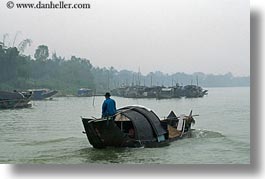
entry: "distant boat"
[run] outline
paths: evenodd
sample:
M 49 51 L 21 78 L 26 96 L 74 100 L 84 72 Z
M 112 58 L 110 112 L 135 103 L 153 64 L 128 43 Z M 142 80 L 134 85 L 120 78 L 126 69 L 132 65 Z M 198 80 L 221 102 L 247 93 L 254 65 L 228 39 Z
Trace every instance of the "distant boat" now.
M 116 147 L 160 147 L 164 146 L 169 145 L 170 142 L 180 139 L 191 134 L 191 124 L 196 122 L 193 120 L 192 110 L 189 116 L 181 115 L 178 118 L 172 110 L 166 119 L 160 120 L 156 114 L 151 110 L 145 107 L 141 106 L 127 106 L 118 110 L 116 116 L 114 120 L 110 120 L 101 118 L 98 119 L 82 118 L 83 125 L 85 130 L 84 134 L 85 133 L 91 145 L 95 148 L 104 148 L 109 146 Z
M 0 109 L 5 109 L 20 108 L 31 107 L 30 101 L 32 96 L 32 93 L 28 92 L 15 92 L 17 91 L 12 92 L 4 91 L 0 91 Z
M 114 89 L 111 91 L 113 95 L 113 96 L 117 96 L 129 98 L 151 98 L 164 99 L 179 98 L 183 97 L 190 98 L 195 98 L 202 97 L 207 94 L 208 90 L 205 90 L 201 87 L 197 85 L 191 85 L 181 86 L 177 84 L 176 85 L 176 86 L 169 87 L 159 86 L 145 87 L 147 86 L 125 86 L 118 88 Z
M 77 95 L 79 97 L 91 97 L 92 96 L 93 90 L 91 89 L 86 88 L 82 88 L 78 90 Z
M 49 98 L 56 94 L 58 91 L 54 90 L 44 89 L 31 89 L 27 91 L 32 92 L 32 100 L 41 100 Z
M 194 85 L 186 85 L 185 87 L 184 85 L 185 97 L 188 98 L 193 98 L 204 97 L 202 96 L 207 95 L 208 90 L 203 90 L 202 87 Z
M 157 92 L 157 99 L 168 99 L 176 97 L 174 95 L 174 88 L 164 88 L 166 87 L 162 88 Z

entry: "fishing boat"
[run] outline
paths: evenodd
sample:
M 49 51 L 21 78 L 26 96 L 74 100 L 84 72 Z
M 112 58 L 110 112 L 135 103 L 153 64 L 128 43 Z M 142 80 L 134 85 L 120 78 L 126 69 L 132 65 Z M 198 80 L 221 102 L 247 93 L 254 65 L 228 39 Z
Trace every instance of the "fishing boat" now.
M 206 96 L 208 91 L 197 85 L 192 85 L 180 86 L 178 83 L 174 86 L 169 87 L 161 86 L 155 86 L 149 87 L 136 85 L 132 86 L 125 86 L 118 88 L 112 90 L 111 93 L 115 96 L 123 97 L 128 98 L 149 98 L 164 99 L 179 98 L 183 97 L 190 98 L 196 98 Z
M 77 96 L 80 97 L 91 97 L 93 94 L 93 90 L 92 89 L 84 88 L 80 88 L 77 93 Z
M 204 97 L 202 96 L 207 95 L 208 90 L 206 90 L 202 89 L 202 87 L 194 85 L 187 85 L 185 86 L 184 87 L 184 93 L 186 98 L 193 98 Z
M 191 111 L 188 116 L 184 115 L 177 116 L 172 110 L 170 113 L 165 119 L 160 119 L 152 110 L 147 108 L 143 106 L 127 106 L 117 110 L 117 113 L 111 117 L 113 119 L 105 118 L 85 118 L 81 117 L 85 131 L 82 132 L 86 135 L 89 142 L 94 148 L 105 148 L 110 146 L 115 147 L 160 147 L 168 145 L 171 142 L 191 135 L 191 124 L 195 123 L 194 116 Z
M 31 89 L 27 91 L 32 92 L 33 96 L 32 94 L 32 100 L 39 100 L 48 99 L 50 98 L 58 92 L 59 91 L 54 90 L 44 89 Z
M 28 92 L 18 92 L 16 91 L 12 92 L 4 91 L 0 91 L 0 109 L 7 109 L 20 108 L 31 107 L 31 103 L 30 102 L 32 95 L 32 93 Z
M 174 98 L 174 88 L 162 88 L 158 91 L 157 95 L 157 99 L 167 99 Z

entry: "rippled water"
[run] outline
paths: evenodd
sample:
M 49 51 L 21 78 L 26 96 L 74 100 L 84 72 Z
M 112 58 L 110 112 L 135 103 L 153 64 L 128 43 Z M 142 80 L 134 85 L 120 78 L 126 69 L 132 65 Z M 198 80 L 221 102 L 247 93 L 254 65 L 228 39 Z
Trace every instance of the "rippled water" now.
M 146 106 L 154 110 L 158 116 L 162 117 L 166 116 L 172 108 L 177 114 L 188 113 L 192 109 L 194 114 L 200 114 L 195 118 L 196 123 L 193 127 L 192 137 L 172 142 L 171 145 L 161 148 L 109 148 L 100 150 L 92 148 L 84 134 L 82 134 L 83 128 L 80 116 L 90 117 L 93 116 L 98 117 L 100 113 L 103 97 L 87 98 L 67 97 L 44 101 L 33 101 L 33 108 L 10 110 L 0 110 L 0 163 L 41 163 L 72 164 L 95 163 L 122 163 L 137 164 L 148 163 L 171 164 L 209 164 L 213 163 L 222 164 L 246 164 L 250 163 L 250 90 L 247 86 L 246 88 L 209 88 L 209 95 L 203 98 L 193 99 L 166 99 L 162 100 L 150 99 L 129 99 L 117 97 L 113 97 L 116 101 L 118 107 L 133 104 L 137 104 Z

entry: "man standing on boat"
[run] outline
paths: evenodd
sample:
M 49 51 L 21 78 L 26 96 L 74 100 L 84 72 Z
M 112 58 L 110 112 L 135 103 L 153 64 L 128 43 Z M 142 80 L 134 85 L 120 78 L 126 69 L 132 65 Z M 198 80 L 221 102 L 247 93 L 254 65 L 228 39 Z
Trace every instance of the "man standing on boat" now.
M 115 100 L 111 99 L 110 96 L 111 96 L 109 92 L 108 92 L 104 95 L 105 97 L 105 99 L 102 105 L 102 117 L 104 118 L 113 119 L 116 117 L 114 116 L 116 113 L 116 104 Z

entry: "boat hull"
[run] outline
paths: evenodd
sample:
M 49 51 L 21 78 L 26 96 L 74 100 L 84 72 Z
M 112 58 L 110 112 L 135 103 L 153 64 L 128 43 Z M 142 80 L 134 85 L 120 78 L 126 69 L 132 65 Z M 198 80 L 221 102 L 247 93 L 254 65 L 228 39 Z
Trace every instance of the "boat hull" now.
M 43 100 L 49 98 L 50 98 L 54 95 L 57 94 L 58 91 L 54 90 L 48 90 L 44 89 L 46 90 L 29 90 L 32 91 L 33 95 L 32 96 L 32 100 Z
M 24 93 L 14 92 L 1 91 L 0 94 L 0 109 L 8 109 L 21 108 L 25 108 L 33 106 L 29 103 L 31 100 L 31 94 Z
M 95 148 L 102 149 L 102 148 L 111 147 L 124 147 L 137 148 L 141 147 L 150 148 L 164 147 L 170 145 L 170 143 L 177 140 L 182 139 L 191 135 L 191 130 L 186 132 L 181 136 L 169 139 L 159 142 L 154 138 L 152 139 L 154 140 L 144 140 L 146 141 L 132 139 L 125 134 L 121 132 L 119 127 L 118 127 L 114 121 L 102 120 L 103 119 L 97 120 L 90 119 L 84 118 L 82 118 L 83 125 L 85 130 L 84 134 L 85 133 L 90 144 Z
M 89 142 L 94 148 L 117 147 L 161 147 L 169 145 L 173 141 L 189 136 L 191 132 L 191 124 L 187 117 L 184 121 L 184 114 L 183 118 L 177 119 L 173 111 L 170 114 L 165 120 L 161 120 L 156 116 L 154 112 L 146 108 L 138 107 L 135 108 L 130 106 L 118 110 L 118 114 L 115 119 L 96 119 L 82 118 L 82 122 L 85 130 L 84 134 L 85 133 Z
M 109 146 L 118 147 L 141 147 L 138 142 L 136 142 L 131 140 L 123 134 L 113 120 L 94 120 L 83 118 L 82 117 L 82 121 L 86 132 L 85 132 L 90 143 L 95 148 L 104 148 Z

